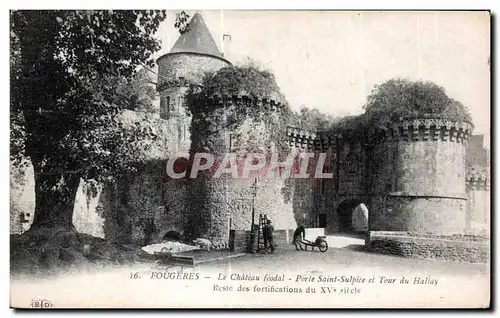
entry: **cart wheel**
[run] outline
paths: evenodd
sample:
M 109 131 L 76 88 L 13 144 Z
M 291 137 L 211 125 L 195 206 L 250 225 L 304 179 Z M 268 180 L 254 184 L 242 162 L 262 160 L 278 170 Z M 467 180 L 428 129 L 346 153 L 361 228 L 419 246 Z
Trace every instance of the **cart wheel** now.
M 322 241 L 318 247 L 321 252 L 326 252 L 328 249 L 328 245 L 326 241 Z
M 156 260 L 153 267 L 154 269 L 158 269 L 160 268 L 162 263 L 161 260 Z

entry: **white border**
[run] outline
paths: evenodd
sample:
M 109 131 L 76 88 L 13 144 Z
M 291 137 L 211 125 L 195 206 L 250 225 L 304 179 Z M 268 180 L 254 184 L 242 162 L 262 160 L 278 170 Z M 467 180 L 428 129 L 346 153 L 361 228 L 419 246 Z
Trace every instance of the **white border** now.
M 500 0 L 451 1 L 423 0 L 414 0 L 372 1 L 368 0 L 330 1 L 279 1 L 264 0 L 242 1 L 219 1 L 186 0 L 181 2 L 161 1 L 105 1 L 88 0 L 69 3 L 68 1 L 28 1 L 2 2 L 2 5 L 9 4 L 0 15 L 4 29 L 1 33 L 4 53 L 2 56 L 9 57 L 8 38 L 8 29 L 9 9 L 79 9 L 90 8 L 94 9 L 109 8 L 132 9 L 142 8 L 179 10 L 206 9 L 258 9 L 271 10 L 282 9 L 295 10 L 299 9 L 304 10 L 332 9 L 341 10 L 463 10 L 476 10 L 491 9 L 494 15 L 500 12 Z M 4 227 L 4 238 L 1 250 L 5 256 L 10 252 L 8 237 L 9 229 L 8 215 L 9 203 L 9 163 L 7 154 L 3 158 L 0 180 L 2 180 L 0 194 L 5 222 L 2 223 Z M 3 107 L 0 107 L 0 118 L 6 122 L 0 126 L 3 131 L 0 135 L 2 148 L 8 154 L 9 140 L 8 106 L 9 90 L 8 67 L 8 58 L 1 64 L 2 74 L 4 102 Z M 2 298 L 2 309 L 10 316 L 15 314 L 9 308 L 9 261 L 8 256 L 2 263 L 2 285 L 3 289 Z M 425 316 L 444 315 L 455 315 L 455 312 L 439 313 L 431 313 L 425 312 Z M 288 315 L 307 314 L 299 311 L 282 313 Z M 108 312 L 109 315 L 123 316 L 125 312 Z M 493 32 L 494 38 L 492 43 L 497 43 L 498 37 L 497 32 Z M 207 312 L 204 316 L 218 316 L 221 314 Z M 179 314 L 175 312 L 156 313 L 162 315 Z M 259 312 L 251 314 L 257 316 L 269 315 Z M 498 50 L 491 59 L 498 60 Z M 495 82 L 494 92 L 498 92 L 498 82 Z M 132 312 L 133 316 L 139 316 L 144 313 Z M 387 316 L 386 312 L 379 312 L 378 316 Z M 479 313 L 466 313 L 466 316 L 474 316 Z M 56 316 L 57 312 L 52 312 L 46 316 Z M 324 315 L 329 315 L 328 311 L 315 314 Z M 404 315 L 409 314 L 413 315 L 417 313 L 399 312 Z M 494 120 L 498 123 L 498 111 Z M 64 311 L 63 316 L 73 314 Z M 16 314 L 23 317 L 29 313 Z M 495 139 L 499 136 L 495 130 L 494 134 Z M 497 215 L 495 229 L 499 219 Z M 347 313 L 343 312 L 336 314 L 344 315 Z M 494 197 L 499 197 L 495 191 Z M 182 315 L 194 315 L 185 313 Z M 84 315 L 90 313 L 85 311 Z M 498 252 L 496 248 L 493 252 Z

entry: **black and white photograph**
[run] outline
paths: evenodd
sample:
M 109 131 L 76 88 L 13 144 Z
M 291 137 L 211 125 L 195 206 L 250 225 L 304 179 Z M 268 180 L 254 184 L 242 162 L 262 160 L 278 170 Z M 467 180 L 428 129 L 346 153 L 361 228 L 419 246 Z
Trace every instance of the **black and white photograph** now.
M 195 10 L 181 9 L 105 10 L 9 9 L 10 250 L 10 307 L 19 309 L 104 308 L 217 308 L 221 309 L 332 308 L 487 308 L 491 307 L 491 131 L 492 13 L 486 10 Z

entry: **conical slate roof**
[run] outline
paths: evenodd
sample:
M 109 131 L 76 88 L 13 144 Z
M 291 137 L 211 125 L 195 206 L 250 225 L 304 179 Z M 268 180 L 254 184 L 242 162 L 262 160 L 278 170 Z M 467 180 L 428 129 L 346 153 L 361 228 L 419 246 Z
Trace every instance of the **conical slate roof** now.
M 178 38 L 169 53 L 195 53 L 212 55 L 219 57 L 223 57 L 218 48 L 206 25 L 202 16 L 200 13 L 196 13 L 190 21 L 188 25 L 188 30 Z

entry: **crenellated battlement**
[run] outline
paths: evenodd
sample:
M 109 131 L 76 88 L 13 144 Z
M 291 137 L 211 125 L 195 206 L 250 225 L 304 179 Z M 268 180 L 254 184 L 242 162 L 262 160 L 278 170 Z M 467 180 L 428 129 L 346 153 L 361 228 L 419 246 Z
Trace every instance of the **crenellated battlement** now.
M 401 140 L 408 141 L 437 141 L 439 140 L 466 144 L 472 133 L 473 127 L 471 124 L 464 122 L 456 122 L 444 119 L 428 118 L 421 118 L 419 119 L 402 119 L 399 123 L 394 123 L 390 126 L 384 129 L 376 128 L 371 129 L 369 133 L 370 136 L 374 137 L 375 141 L 381 142 L 388 141 L 397 141 Z
M 326 131 L 312 131 L 299 128 L 295 127 L 288 127 L 287 134 L 289 141 L 289 146 L 301 149 L 305 149 L 315 151 L 320 151 L 335 147 L 338 138 L 342 138 L 342 134 L 334 133 Z
M 245 92 L 241 92 L 237 94 L 215 94 L 205 99 L 209 103 L 213 103 L 214 105 L 235 106 L 247 106 L 259 108 L 264 110 L 279 111 L 286 106 L 286 102 L 277 94 L 272 94 L 268 96 L 260 98 L 257 98 L 248 94 Z
M 432 118 L 420 118 L 422 119 L 402 120 L 384 129 L 376 128 L 371 128 L 367 134 L 372 137 L 374 142 L 407 141 L 435 141 L 439 140 L 466 144 L 472 133 L 473 127 L 471 124 L 463 122 L 454 122 L 449 120 Z M 287 133 L 290 146 L 302 149 L 315 150 L 321 150 L 335 147 L 338 138 L 347 138 L 340 133 L 336 133 L 325 131 L 310 131 L 294 127 L 289 127 Z
M 319 144 L 318 133 L 314 131 L 304 129 L 295 127 L 287 127 L 287 136 L 289 140 L 289 145 L 296 148 L 300 149 L 311 150 L 316 150 Z
M 488 176 L 484 173 L 471 172 L 466 175 L 466 187 L 471 190 L 478 190 L 489 191 L 490 187 L 490 180 Z

